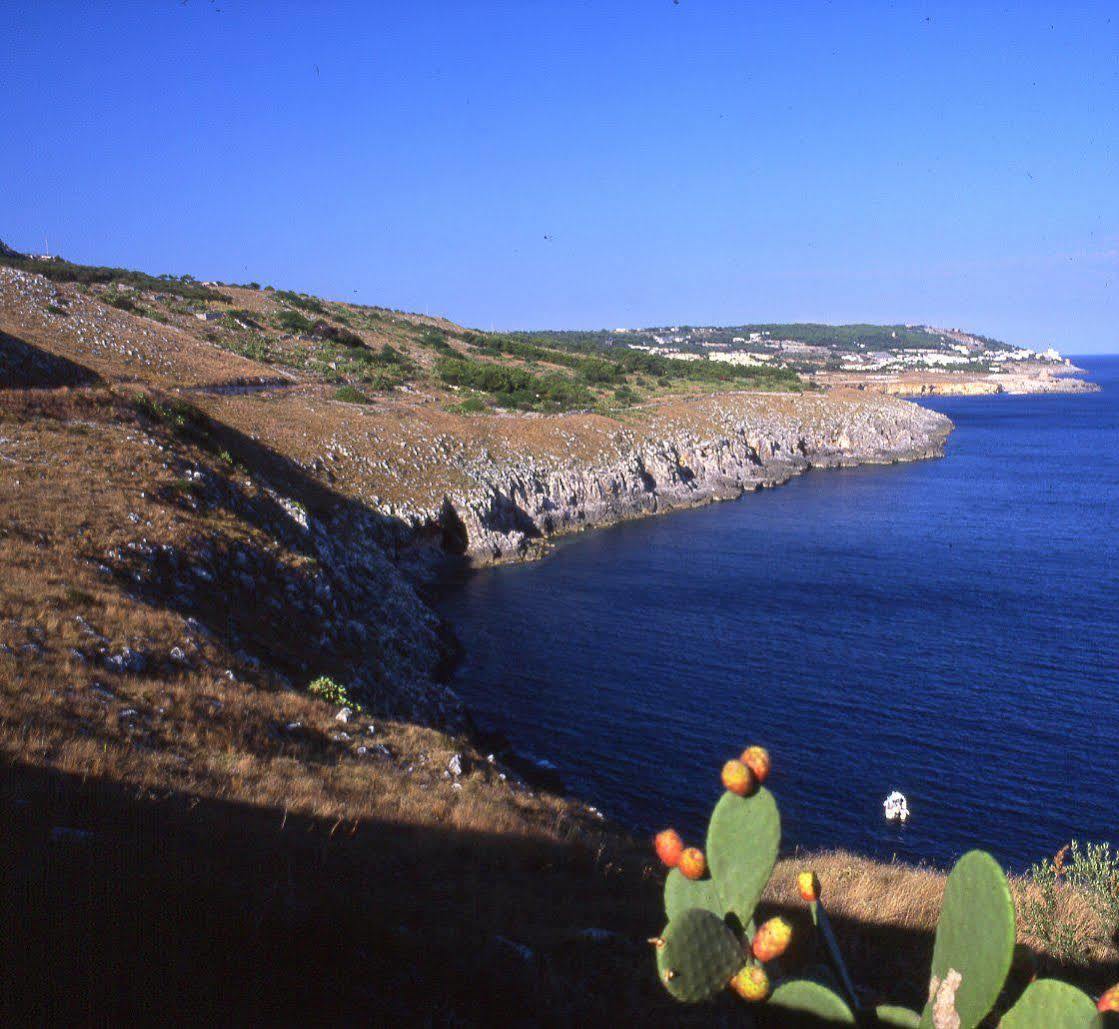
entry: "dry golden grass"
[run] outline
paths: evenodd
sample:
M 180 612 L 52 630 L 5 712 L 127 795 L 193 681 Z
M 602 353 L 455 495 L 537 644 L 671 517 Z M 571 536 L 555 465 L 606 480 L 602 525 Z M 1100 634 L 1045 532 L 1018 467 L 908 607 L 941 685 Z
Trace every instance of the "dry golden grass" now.
M 97 969 L 94 993 L 121 979 L 114 960 L 142 979 L 166 948 L 185 964 L 151 986 L 225 991 L 230 972 L 221 962 L 201 963 L 191 950 L 218 934 L 247 990 L 267 968 L 299 981 L 301 962 L 339 998 L 371 1003 L 361 989 L 371 967 L 398 1000 L 377 996 L 379 1014 L 452 1018 L 500 996 L 503 1014 L 544 1000 L 560 1022 L 681 1023 L 658 989 L 643 940 L 661 927 L 660 880 L 644 844 L 590 818 L 584 806 L 504 779 L 470 739 L 384 717 L 336 721 L 334 708 L 300 688 L 312 677 L 303 660 L 322 631 L 321 616 L 238 599 L 221 580 L 191 608 L 134 573 L 136 547 L 167 548 L 190 559 L 203 546 L 252 551 L 267 574 L 260 600 L 313 569 L 313 558 L 246 513 L 267 499 L 254 474 L 140 412 L 133 400 L 140 387 L 183 392 L 247 440 L 304 468 L 327 455 L 323 477 L 337 497 L 428 504 L 463 484 L 462 458 L 485 452 L 587 462 L 611 456 L 618 434 L 717 433 L 726 420 L 754 410 L 812 419 L 853 403 L 848 397 L 670 396 L 618 420 L 600 415 L 461 417 L 430 395 L 393 396 L 362 409 L 332 401 L 327 386 L 306 378 L 295 390 L 235 396 L 195 392 L 191 386 L 276 374 L 274 368 L 232 356 L 200 339 L 192 315 L 168 327 L 100 307 L 95 312 L 112 343 L 77 337 L 76 323 L 13 304 L 0 305 L 0 329 L 99 372 L 108 382 L 84 387 L 0 391 L 0 753 L 4 758 L 5 868 L 15 869 L 9 907 L 37 920 L 44 948 L 69 939 L 79 978 Z M 878 994 L 918 1004 L 943 888 L 943 874 L 834 852 L 784 860 L 765 902 L 805 917 L 791 890 L 795 871 L 814 865 L 856 975 Z M 1062 913 L 1096 965 L 1067 971 L 1096 987 L 1118 956 L 1082 896 L 1062 894 Z M 110 841 L 90 862 L 68 853 L 43 864 L 53 829 L 75 823 Z M 148 655 L 143 671 L 108 671 L 104 659 L 129 646 Z M 74 915 L 88 882 L 105 877 L 120 891 Z M 178 910 L 182 938 L 154 941 L 142 929 Z M 184 469 L 203 471 L 219 502 L 195 503 Z M 232 305 L 274 313 L 274 297 L 231 289 Z M 112 935 L 123 910 L 140 925 L 137 939 Z M 136 998 L 106 998 L 108 1008 L 136 1017 Z M 443 773 L 454 753 L 468 766 L 457 783 Z M 356 648 L 332 655 L 341 668 L 369 657 Z M 46 957 L 25 973 L 45 991 Z M 129 847 L 152 856 L 143 866 L 128 864 Z M 68 288 L 74 310 L 96 301 Z M 344 945 L 354 939 L 370 949 L 368 960 Z M 318 1012 L 331 999 L 312 986 Z M 195 861 L 211 871 L 202 881 L 191 872 Z M 188 663 L 171 659 L 175 646 L 188 652 Z M 192 611 L 211 631 L 191 629 Z M 1027 930 L 1021 942 L 1044 950 Z M 206 920 L 214 906 L 228 917 Z

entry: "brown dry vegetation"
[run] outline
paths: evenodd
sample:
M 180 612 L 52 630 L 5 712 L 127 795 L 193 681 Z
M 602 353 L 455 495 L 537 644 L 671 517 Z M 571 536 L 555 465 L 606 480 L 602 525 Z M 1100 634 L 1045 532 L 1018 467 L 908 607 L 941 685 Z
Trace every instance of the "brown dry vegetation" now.
M 659 989 L 644 939 L 661 927 L 660 882 L 644 844 L 597 820 L 583 805 L 528 785 L 488 757 L 461 724 L 421 724 L 392 705 L 394 655 L 374 608 L 367 636 L 331 633 L 331 605 L 314 602 L 323 566 L 277 503 L 274 487 L 347 521 L 374 508 L 370 495 L 422 505 L 452 485 L 463 454 L 489 449 L 594 459 L 619 424 L 604 414 L 467 418 L 447 410 L 447 393 L 397 390 L 363 406 L 336 402 L 329 382 L 299 363 L 260 364 L 202 337 L 206 327 L 180 299 L 163 304 L 167 324 L 101 304 L 100 292 L 28 278 L 0 289 L 0 436 L 0 904 L 4 912 L 4 1005 L 18 1021 L 193 1021 L 207 1013 L 226 1021 L 293 1022 L 305 1014 L 412 1023 L 680 1024 L 684 1016 Z M 918 1004 L 944 881 L 942 873 L 833 853 L 782 861 L 765 903 L 804 920 L 790 884 L 805 863 L 816 867 L 855 974 L 871 992 Z M 1061 971 L 1097 990 L 1115 977 L 1116 954 L 1083 898 L 1066 890 L 1064 916 L 1084 940 L 1085 963 Z M 369 708 L 345 722 L 303 687 L 320 673 L 345 681 L 363 667 L 374 669 Z M 640 432 L 713 418 L 702 398 L 665 398 L 632 416 Z M 411 327 L 449 323 L 381 311 L 361 331 L 427 361 Z M 231 307 L 272 317 L 280 305 L 270 293 L 223 287 Z M 232 395 L 214 390 L 279 376 L 291 385 Z M 776 405 L 845 402 L 773 396 L 730 401 Z M 276 337 L 274 345 L 296 351 L 305 343 Z M 463 774 L 447 771 L 458 754 Z

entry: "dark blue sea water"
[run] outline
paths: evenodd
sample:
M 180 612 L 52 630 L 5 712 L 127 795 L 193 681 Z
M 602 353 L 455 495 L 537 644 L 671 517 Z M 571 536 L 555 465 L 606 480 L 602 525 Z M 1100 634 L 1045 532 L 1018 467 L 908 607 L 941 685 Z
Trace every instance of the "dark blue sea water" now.
M 811 472 L 782 487 L 735 501 L 577 536 L 541 563 L 479 572 L 448 593 L 441 605 L 467 649 L 455 686 L 486 724 L 503 729 L 517 749 L 555 764 L 571 791 L 643 831 L 672 824 L 698 837 L 719 791 L 718 768 L 748 742 L 763 742 L 775 756 L 772 786 L 782 807 L 787 846 L 836 847 L 945 864 L 977 844 L 1016 869 L 1053 852 L 1071 837 L 1119 841 L 1119 357 L 1081 359 L 1105 391 L 1085 396 L 946 398 L 929 402 L 957 423 L 944 459 L 907 465 Z M 881 801 L 895 787 L 907 794 L 914 818 L 901 830 L 883 821 Z

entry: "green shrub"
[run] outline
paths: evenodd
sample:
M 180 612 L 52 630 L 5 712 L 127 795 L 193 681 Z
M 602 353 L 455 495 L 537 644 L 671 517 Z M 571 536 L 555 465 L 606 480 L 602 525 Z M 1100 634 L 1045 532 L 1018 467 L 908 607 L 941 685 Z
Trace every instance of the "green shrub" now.
M 123 283 L 148 292 L 170 293 L 184 297 L 203 300 L 228 300 L 224 294 L 199 284 L 189 275 L 180 276 L 168 275 L 153 276 L 142 272 L 120 268 L 82 265 L 63 260 L 42 261 L 23 255 L 0 251 L 0 264 L 39 274 L 53 281 L 77 283 L 81 285 Z
M 351 385 L 347 384 L 337 389 L 334 394 L 334 399 L 345 402 L 365 404 L 369 402 L 369 397 L 360 390 Z
M 297 311 L 283 311 L 276 318 L 277 325 L 282 329 L 295 333 L 311 334 L 313 329 L 313 323 Z
M 102 298 L 105 303 L 116 308 L 129 312 L 137 312 L 138 306 L 132 298 L 126 295 L 113 293 L 105 293 Z
M 275 292 L 276 298 L 295 307 L 317 314 L 326 314 L 327 310 L 317 298 L 303 295 L 291 291 L 281 290 Z
M 1119 931 L 1119 853 L 1114 853 L 1107 843 L 1088 843 L 1083 847 L 1074 839 L 1053 857 L 1032 866 L 1026 878 L 1026 887 L 1020 903 L 1020 913 L 1026 928 L 1063 963 L 1084 960 L 1089 954 L 1091 940 L 1078 930 L 1067 917 L 1063 900 L 1065 892 L 1075 891 L 1088 901 L 1096 917 L 1097 942 L 1107 944 Z
M 469 414 L 482 413 L 488 411 L 488 406 L 482 397 L 475 395 L 467 398 L 460 403 L 455 405 L 451 408 L 454 412 L 462 414 Z
M 442 358 L 437 365 L 437 375 L 446 383 L 491 394 L 503 406 L 530 410 L 551 411 L 591 405 L 594 401 L 593 395 L 581 384 L 558 373 L 536 374 L 521 368 L 463 358 Z
M 311 334 L 320 339 L 328 340 L 349 347 L 365 349 L 364 340 L 357 334 L 347 329 L 332 325 L 326 321 L 318 320 L 311 324 L 310 329 Z
M 446 335 L 443 331 L 436 329 L 426 329 L 419 339 L 420 344 L 434 350 L 439 353 L 450 356 L 455 355 L 456 351 L 448 344 Z
M 356 710 L 361 711 L 361 705 L 353 701 L 349 695 L 347 687 L 336 682 L 328 676 L 320 676 L 309 684 L 307 688 L 309 693 L 329 703 L 342 706 L 348 706 Z

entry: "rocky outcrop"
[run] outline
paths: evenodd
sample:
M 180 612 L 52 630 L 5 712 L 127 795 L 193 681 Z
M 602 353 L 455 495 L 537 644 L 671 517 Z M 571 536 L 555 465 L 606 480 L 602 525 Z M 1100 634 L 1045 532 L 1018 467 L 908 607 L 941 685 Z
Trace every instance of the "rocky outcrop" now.
M 547 464 L 538 459 L 503 461 L 478 472 L 478 487 L 447 497 L 438 516 L 446 537 L 476 564 L 522 559 L 538 554 L 541 541 L 555 535 L 675 509 L 735 498 L 749 491 L 778 484 L 810 468 L 905 461 L 939 456 L 952 424 L 946 417 L 918 406 L 882 397 L 845 398 L 804 395 L 791 401 L 783 413 L 767 397 L 764 403 L 742 396 L 705 400 L 715 408 L 713 422 L 699 430 L 692 424 L 665 424 L 655 419 L 641 434 L 620 429 L 613 441 L 613 453 L 594 463 L 570 461 Z

